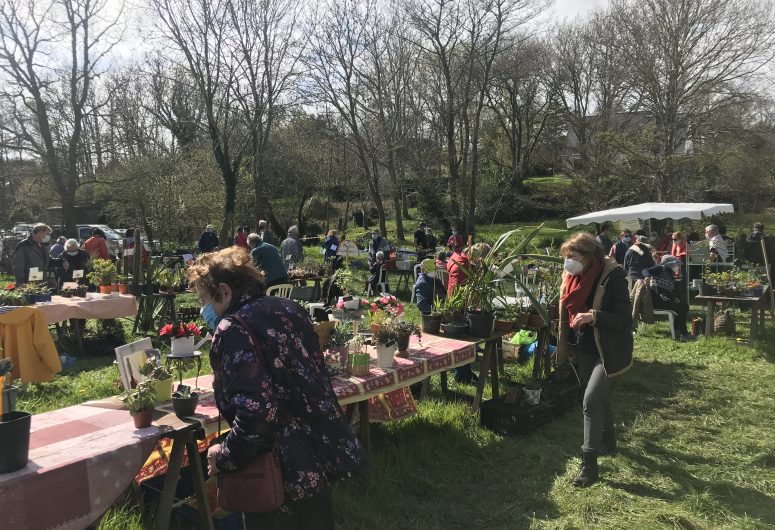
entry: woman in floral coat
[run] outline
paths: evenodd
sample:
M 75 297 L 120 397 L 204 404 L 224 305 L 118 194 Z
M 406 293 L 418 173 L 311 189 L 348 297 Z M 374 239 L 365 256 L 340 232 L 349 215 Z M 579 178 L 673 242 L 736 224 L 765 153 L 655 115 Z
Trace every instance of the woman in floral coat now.
M 238 470 L 248 464 L 256 455 L 273 450 L 280 457 L 286 496 L 285 504 L 273 513 L 245 514 L 245 528 L 334 528 L 330 490 L 335 482 L 348 477 L 365 464 L 365 452 L 342 420 L 342 414 L 325 368 L 316 333 L 308 316 L 299 305 L 289 299 L 265 296 L 263 282 L 248 253 L 236 246 L 203 255 L 189 269 L 189 281 L 197 292 L 205 321 L 215 332 L 210 358 L 214 376 L 214 390 L 217 407 L 232 429 L 222 443 L 209 448 L 208 459 L 211 474 Z M 250 328 L 250 332 L 240 323 L 237 314 Z M 252 343 L 251 332 L 257 338 L 258 344 Z

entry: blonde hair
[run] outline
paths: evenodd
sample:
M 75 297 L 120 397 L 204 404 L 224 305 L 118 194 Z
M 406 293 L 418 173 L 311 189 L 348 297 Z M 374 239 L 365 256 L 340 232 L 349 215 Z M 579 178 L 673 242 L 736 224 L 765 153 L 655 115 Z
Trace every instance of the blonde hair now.
M 469 257 L 473 260 L 483 258 L 489 254 L 491 247 L 489 244 L 480 242 L 472 245 L 467 249 L 467 253 Z
M 188 269 L 187 276 L 191 288 L 202 287 L 218 302 L 221 296 L 218 285 L 224 283 L 230 286 L 235 300 L 247 293 L 254 292 L 261 295 L 264 290 L 263 274 L 256 268 L 249 253 L 243 248 L 232 246 L 225 249 L 201 255 Z
M 338 231 L 334 229 L 328 231 L 327 237 L 337 237 Z
M 563 244 L 560 249 L 560 254 L 566 257 L 569 251 L 574 251 L 596 262 L 601 262 L 605 256 L 603 247 L 594 235 L 588 232 L 579 232 L 574 234 L 567 240 Z
M 682 240 L 686 239 L 685 235 L 684 233 L 680 231 L 677 231 L 672 234 L 672 237 L 678 239 Z

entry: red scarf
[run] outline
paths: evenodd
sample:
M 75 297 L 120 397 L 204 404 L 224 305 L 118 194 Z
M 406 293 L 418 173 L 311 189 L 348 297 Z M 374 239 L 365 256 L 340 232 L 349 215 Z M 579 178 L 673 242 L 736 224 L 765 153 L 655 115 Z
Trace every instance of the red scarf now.
M 587 300 L 603 267 L 602 263 L 597 262 L 591 265 L 579 275 L 567 275 L 565 289 L 561 301 L 561 306 L 568 310 L 569 316 L 569 323 L 572 323 L 576 315 L 580 313 L 588 312 Z

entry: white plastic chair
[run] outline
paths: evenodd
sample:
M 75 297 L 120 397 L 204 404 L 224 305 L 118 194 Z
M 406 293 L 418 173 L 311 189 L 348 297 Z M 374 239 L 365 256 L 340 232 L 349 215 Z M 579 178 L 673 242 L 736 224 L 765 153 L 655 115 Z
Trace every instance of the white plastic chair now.
M 435 272 L 435 277 L 440 280 L 445 288 L 447 288 L 449 280 L 449 272 L 446 270 L 441 269 L 437 269 Z
M 286 298 L 290 298 L 291 293 L 293 288 L 293 284 L 278 284 L 267 289 L 266 294 L 268 296 L 274 296 Z
M 660 315 L 668 317 L 669 324 L 670 326 L 671 336 L 675 341 L 677 338 L 675 327 L 675 318 L 677 315 L 674 311 L 670 310 L 660 309 L 654 309 L 653 312 L 656 317 Z M 645 330 L 646 326 L 646 322 L 641 322 L 641 332 Z
M 379 288 L 379 292 L 383 293 L 387 292 L 386 270 L 384 265 L 382 265 L 379 270 L 378 275 L 379 280 L 377 283 L 377 287 Z M 367 288 L 367 296 L 372 296 L 372 285 L 369 281 Z

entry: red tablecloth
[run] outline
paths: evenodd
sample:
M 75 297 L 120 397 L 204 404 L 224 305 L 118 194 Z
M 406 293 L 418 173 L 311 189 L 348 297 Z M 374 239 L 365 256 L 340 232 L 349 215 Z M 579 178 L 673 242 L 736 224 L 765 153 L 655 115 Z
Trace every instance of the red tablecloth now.
M 137 475 L 166 429 L 155 424 L 147 429 L 135 429 L 132 420 L 117 398 L 107 398 L 33 416 L 29 464 L 15 473 L 0 475 L 0 528 L 37 530 L 50 528 L 67 529 L 82 529 L 105 512 Z M 334 389 L 342 404 L 353 403 L 367 399 L 373 400 L 371 409 L 385 409 L 380 403 L 396 390 L 406 395 L 401 389 L 434 373 L 472 362 L 475 357 L 475 343 L 428 336 L 420 344 L 414 338 L 410 345 L 409 358 L 395 358 L 394 369 L 384 370 L 373 365 L 367 376 L 347 379 L 338 377 L 333 380 Z M 196 412 L 208 431 L 216 430 L 218 413 L 211 394 L 204 394 Z M 199 377 L 198 384 L 199 389 L 211 389 L 212 375 Z M 186 381 L 193 386 L 194 379 Z

